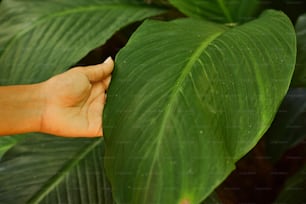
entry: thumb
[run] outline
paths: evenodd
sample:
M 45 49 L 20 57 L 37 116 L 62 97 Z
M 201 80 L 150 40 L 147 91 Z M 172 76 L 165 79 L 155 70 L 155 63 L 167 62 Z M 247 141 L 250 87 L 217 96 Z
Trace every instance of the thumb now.
M 102 64 L 87 66 L 81 69 L 84 74 L 88 77 L 89 81 L 93 82 L 97 82 L 102 80 L 108 77 L 112 72 L 114 67 L 114 63 L 111 57 L 108 57 Z

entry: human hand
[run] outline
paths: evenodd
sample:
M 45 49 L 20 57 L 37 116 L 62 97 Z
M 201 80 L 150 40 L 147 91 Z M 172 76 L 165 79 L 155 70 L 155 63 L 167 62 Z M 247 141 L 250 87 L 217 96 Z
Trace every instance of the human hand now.
M 103 135 L 102 124 L 102 115 L 104 106 L 106 99 L 106 95 L 105 91 L 108 89 L 111 79 L 111 74 L 114 66 L 114 62 L 110 57 L 103 63 L 98 65 L 83 67 L 79 67 L 73 68 L 61 74 L 57 75 L 42 83 L 42 93 L 44 96 L 45 101 L 41 119 L 40 131 L 43 132 L 60 136 L 73 137 L 95 137 Z

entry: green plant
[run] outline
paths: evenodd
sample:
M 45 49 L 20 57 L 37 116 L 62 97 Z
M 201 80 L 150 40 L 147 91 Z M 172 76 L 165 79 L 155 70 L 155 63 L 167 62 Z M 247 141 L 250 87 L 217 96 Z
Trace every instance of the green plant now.
M 79 62 L 86 54 L 104 44 L 113 36 L 122 35 L 128 39 L 128 33 L 133 33 L 128 42 L 116 55 L 116 64 L 104 114 L 104 139 L 69 139 L 37 134 L 32 134 L 0 138 L 0 202 L 7 203 L 171 203 L 185 204 L 205 202 L 217 204 L 219 197 L 213 192 L 235 168 L 235 163 L 252 149 L 270 126 L 279 106 L 287 92 L 294 69 L 296 57 L 296 35 L 290 19 L 282 12 L 273 10 L 264 11 L 256 20 L 252 15 L 259 6 L 259 1 L 254 0 L 246 4 L 242 0 L 221 1 L 195 1 L 181 0 L 159 1 L 123 0 L 78 0 L 72 1 L 40 0 L 2 0 L 0 8 L 0 85 L 39 82 L 65 70 Z M 130 24 L 141 21 L 155 15 L 155 20 L 149 20 L 126 27 Z

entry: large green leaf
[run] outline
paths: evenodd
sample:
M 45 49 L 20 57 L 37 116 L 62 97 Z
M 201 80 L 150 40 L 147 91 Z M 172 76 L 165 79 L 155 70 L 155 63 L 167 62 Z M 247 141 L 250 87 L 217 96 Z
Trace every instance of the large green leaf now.
M 141 3 L 144 1 L 138 0 L 65 0 L 61 1 L 55 0 L 5 0 L 1 3 L 0 14 L 0 85 L 8 84 L 27 83 L 42 81 L 57 73 L 61 72 L 77 62 L 91 50 L 101 45 L 117 31 L 122 27 L 128 24 L 162 12 L 163 10 Z
M 170 3 L 177 7 L 180 11 L 189 16 L 198 17 L 208 19 L 219 22 L 232 23 L 243 22 L 249 20 L 252 15 L 259 5 L 260 1 L 256 0 L 247 0 L 249 1 L 242 0 L 209 0 L 211 1 L 199 0 L 194 1 L 186 0 L 170 0 Z
M 306 85 L 306 13 L 298 18 L 295 28 L 296 28 L 297 41 L 298 49 L 297 56 L 296 69 L 293 77 L 292 84 L 294 86 L 301 86 L 305 87 Z
M 65 203 L 69 204 L 82 203 L 97 203 L 112 204 L 112 199 L 110 187 L 104 174 L 103 159 L 103 139 L 71 139 L 57 138 L 45 135 L 38 135 L 35 137 L 29 137 L 16 145 L 5 154 L 0 164 L 0 203 L 10 204 L 23 203 Z
M 244 25 L 229 29 L 223 26 L 200 20 L 188 19 L 177 20 L 170 22 L 146 21 L 133 35 L 125 48 L 120 51 L 116 59 L 116 66 L 112 83 L 108 95 L 108 101 L 105 112 L 104 123 L 106 150 L 105 160 L 106 172 L 111 183 L 114 197 L 117 203 L 199 203 L 209 195 L 229 174 L 234 168 L 234 164 L 254 146 L 270 125 L 280 103 L 287 91 L 294 68 L 296 51 L 295 32 L 290 20 L 281 12 L 267 11 L 258 19 Z
M 279 204 L 283 203 L 286 204 L 293 203 L 297 203 L 304 204 L 306 200 L 306 193 L 305 195 L 306 189 L 306 165 L 300 169 L 301 170 L 287 180 L 282 190 L 279 194 L 275 202 L 275 204 L 279 203 Z

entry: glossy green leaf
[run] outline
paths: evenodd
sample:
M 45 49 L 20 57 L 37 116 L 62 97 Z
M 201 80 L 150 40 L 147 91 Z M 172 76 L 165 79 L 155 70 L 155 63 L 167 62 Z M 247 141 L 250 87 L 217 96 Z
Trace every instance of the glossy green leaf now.
M 54 0 L 5 0 L 1 3 L 0 12 L 0 85 L 10 84 L 31 83 L 44 80 L 57 73 L 61 72 L 77 62 L 90 51 L 101 45 L 117 31 L 124 26 L 128 24 L 162 12 L 163 10 L 146 5 L 140 0 L 67 0 L 60 1 Z
M 249 1 L 241 0 L 212 0 L 208 1 L 202 0 L 193 1 L 187 0 L 170 0 L 170 3 L 176 7 L 182 12 L 188 16 L 204 18 L 205 19 L 211 19 L 209 20 L 225 23 L 232 23 L 243 22 L 249 20 L 252 16 L 252 15 L 256 10 L 259 5 L 260 1 L 256 0 L 247 0 Z
M 306 165 L 303 166 L 301 170 L 287 180 L 282 190 L 279 194 L 278 197 L 274 203 L 277 204 L 281 204 L 298 203 L 302 204 L 305 203 L 306 199 L 306 193 L 305 195 L 306 189 Z
M 281 106 L 273 122 L 266 135 L 266 143 L 265 143 L 267 155 L 275 162 L 288 150 L 298 144 L 306 137 L 305 133 L 306 129 L 306 88 L 293 88 L 295 89 L 290 89 Z
M 29 137 L 20 142 L 7 152 L 3 157 L 0 163 L 0 203 L 10 204 L 23 203 L 65 203 L 69 204 L 82 203 L 97 203 L 112 204 L 112 199 L 110 187 L 104 174 L 103 159 L 103 140 L 99 139 L 67 139 L 44 135 L 38 135 L 34 137 Z
M 306 85 L 306 13 L 298 18 L 295 28 L 296 28 L 297 41 L 298 49 L 297 56 L 296 69 L 293 77 L 292 84 L 294 86 L 300 86 L 305 87 Z
M 258 19 L 241 26 L 230 29 L 220 25 L 200 20 L 185 19 L 168 22 L 146 21 L 133 35 L 125 48 L 120 51 L 116 58 L 116 66 L 108 96 L 104 120 L 106 151 L 105 160 L 106 172 L 111 183 L 114 197 L 117 203 L 166 203 L 181 204 L 200 203 L 225 179 L 234 168 L 234 164 L 254 146 L 270 125 L 280 103 L 287 91 L 293 71 L 296 55 L 295 31 L 290 21 L 282 12 L 267 11 Z

